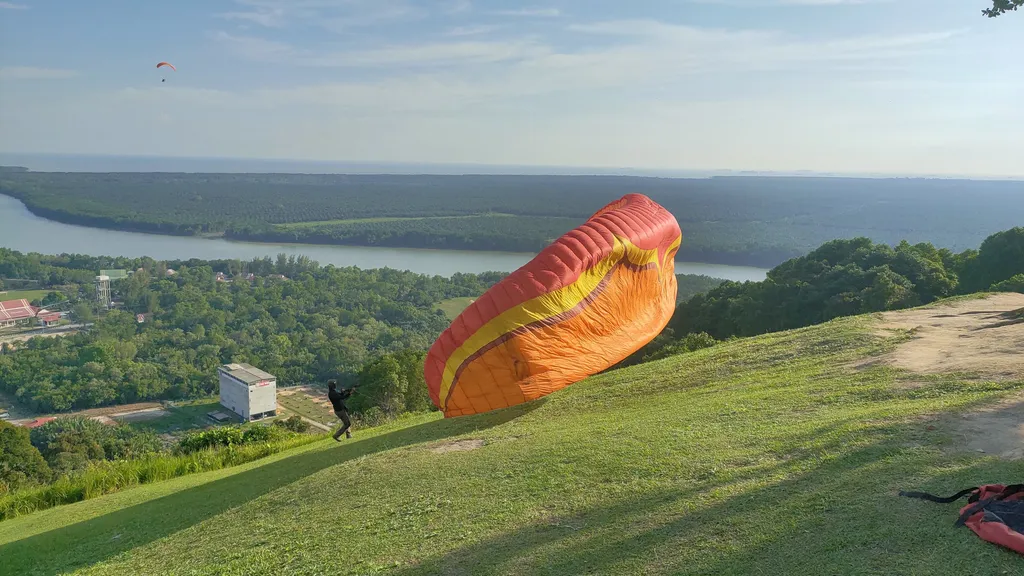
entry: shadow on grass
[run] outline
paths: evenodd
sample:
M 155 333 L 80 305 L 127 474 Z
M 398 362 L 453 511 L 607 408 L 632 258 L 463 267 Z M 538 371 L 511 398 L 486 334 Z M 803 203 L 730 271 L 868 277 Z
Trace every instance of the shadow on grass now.
M 329 467 L 372 454 L 411 445 L 430 442 L 483 430 L 509 422 L 540 407 L 544 402 L 538 401 L 480 415 L 438 420 L 343 444 L 337 447 L 300 454 L 127 508 L 0 546 L 0 571 L 5 575 L 63 573 L 91 565 L 174 533 Z
M 1019 463 L 977 459 L 965 455 L 948 459 L 933 452 L 906 450 L 900 443 L 923 427 L 920 423 L 879 427 L 867 443 L 836 458 L 826 458 L 844 446 L 844 434 L 776 464 L 754 468 L 711 481 L 651 490 L 605 507 L 595 507 L 543 520 L 460 547 L 389 572 L 392 576 L 457 575 L 489 576 L 591 574 L 803 574 L 1008 574 L 1021 562 L 1020 556 L 981 540 L 966 529 L 953 527 L 960 504 L 942 506 L 897 496 L 900 489 L 919 489 L 945 494 L 983 483 L 1020 481 Z M 781 473 L 788 478 L 706 503 L 714 489 Z M 923 472 L 952 464 L 952 470 L 939 474 Z

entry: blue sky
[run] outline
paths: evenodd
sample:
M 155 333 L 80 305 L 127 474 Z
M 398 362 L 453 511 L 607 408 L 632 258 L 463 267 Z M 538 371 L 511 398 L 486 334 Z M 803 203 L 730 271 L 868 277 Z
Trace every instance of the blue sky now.
M 177 0 L 173 2 L 20 0 L 0 3 L 0 152 L 135 154 L 329 160 L 558 165 L 684 169 L 730 169 L 1002 175 L 1024 175 L 1024 14 L 1014 12 L 992 20 L 981 15 L 989 0 L 561 0 L 520 3 L 492 0 Z M 174 63 L 178 72 L 154 68 L 161 59 Z

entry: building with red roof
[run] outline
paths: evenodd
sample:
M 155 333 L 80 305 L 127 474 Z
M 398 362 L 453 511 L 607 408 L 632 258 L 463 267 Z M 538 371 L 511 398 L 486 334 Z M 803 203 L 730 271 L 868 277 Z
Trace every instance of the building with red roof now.
M 41 417 L 29 422 L 24 424 L 24 427 L 29 428 L 36 428 L 46 423 L 56 419 L 56 417 Z
M 30 305 L 27 299 L 20 299 L 0 302 L 0 327 L 9 327 L 14 326 L 20 322 L 28 321 L 37 316 L 38 309 Z
M 27 299 L 0 301 L 0 328 L 12 327 L 21 324 L 30 324 L 35 319 L 44 326 L 49 326 L 55 324 L 60 320 L 61 316 L 60 312 L 53 312 L 30 305 Z
M 61 314 L 58 312 L 49 312 L 45 311 L 40 311 L 37 317 L 43 326 L 51 326 L 58 323 L 61 318 Z

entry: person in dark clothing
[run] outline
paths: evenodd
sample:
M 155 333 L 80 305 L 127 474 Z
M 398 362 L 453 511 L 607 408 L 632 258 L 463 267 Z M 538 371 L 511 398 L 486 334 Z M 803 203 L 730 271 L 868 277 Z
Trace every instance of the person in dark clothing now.
M 351 421 L 349 416 L 347 407 L 344 401 L 353 394 L 353 389 L 338 391 L 336 381 L 331 380 L 328 382 L 329 390 L 328 397 L 333 406 L 335 415 L 342 421 L 343 425 L 332 435 L 335 440 L 340 442 L 339 438 L 343 432 L 347 438 L 351 438 L 351 433 L 349 429 L 351 425 Z

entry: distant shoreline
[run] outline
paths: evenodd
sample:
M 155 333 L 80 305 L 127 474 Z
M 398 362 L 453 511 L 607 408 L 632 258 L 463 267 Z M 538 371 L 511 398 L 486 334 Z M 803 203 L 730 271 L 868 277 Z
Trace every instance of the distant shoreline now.
M 608 176 L 696 179 L 723 177 L 773 177 L 874 179 L 931 179 L 984 181 L 991 180 L 1024 181 L 1024 175 L 945 174 L 828 171 L 824 170 L 763 170 L 718 168 L 698 169 L 533 165 L 529 164 L 498 164 L 463 162 L 346 161 L 275 158 L 161 156 L 138 154 L 73 154 L 51 153 L 14 153 L 0 152 L 0 165 L 19 165 L 37 172 L 138 172 L 291 174 L 436 175 Z
M 280 174 L 94 173 L 38 172 L 1 169 L 0 192 L 20 203 L 23 218 L 122 234 L 136 233 L 135 242 L 160 244 L 156 237 L 188 239 L 195 251 L 249 253 L 245 246 L 275 244 L 283 251 L 331 252 L 341 250 L 430 250 L 451 261 L 441 269 L 463 266 L 469 258 L 477 261 L 472 267 L 513 264 L 504 255 L 536 254 L 606 205 L 628 193 L 644 194 L 675 215 L 684 236 L 676 261 L 698 264 L 770 269 L 836 240 L 862 238 L 891 246 L 928 242 L 949 250 L 977 249 L 987 235 L 1019 224 L 1024 216 L 1024 182 L 881 179 L 735 177 L 686 179 L 619 176 Z M 391 254 L 382 257 L 405 266 L 419 267 L 418 256 Z M 373 256 L 352 254 L 354 260 L 377 265 Z M 9 234 L 7 241 L 30 247 Z
M 528 251 L 503 250 L 486 247 L 456 247 L 440 245 L 430 246 L 415 245 L 411 242 L 371 243 L 326 241 L 313 237 L 301 242 L 289 241 L 286 236 L 219 232 L 184 233 L 176 230 L 160 230 L 153 226 L 131 221 L 113 222 L 103 217 L 91 217 L 68 214 L 62 211 L 38 207 L 15 195 L 0 191 L 0 195 L 11 198 L 23 204 L 30 213 L 37 217 L 64 224 L 111 231 L 185 238 L 214 239 L 254 245 L 269 244 L 296 246 L 326 246 L 420 250 L 432 250 L 450 252 L 468 252 L 514 254 L 536 254 L 540 250 Z M 682 250 L 677 255 L 676 262 L 703 265 L 713 265 L 763 269 L 768 270 L 781 263 L 777 258 L 767 259 L 745 254 L 718 253 L 714 257 L 695 260 Z

